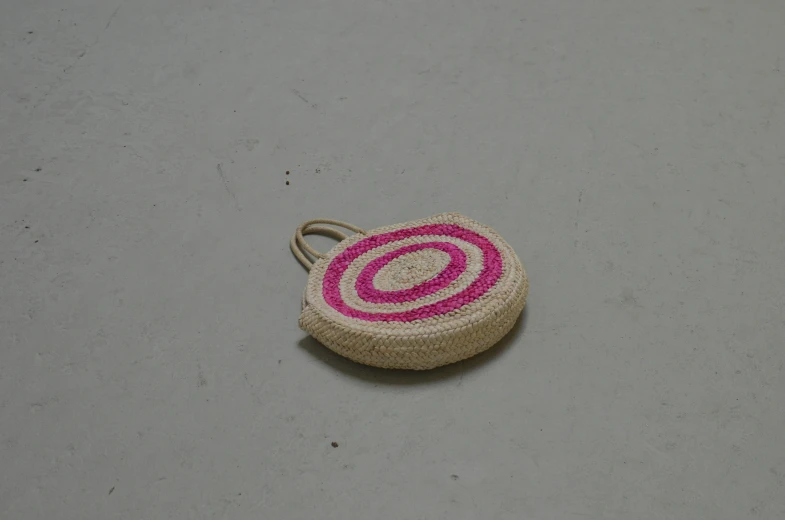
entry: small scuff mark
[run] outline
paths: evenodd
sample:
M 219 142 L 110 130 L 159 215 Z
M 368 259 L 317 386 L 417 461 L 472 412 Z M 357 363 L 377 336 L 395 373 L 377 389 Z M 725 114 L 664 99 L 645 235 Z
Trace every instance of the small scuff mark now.
M 221 163 L 218 163 L 216 167 L 219 176 L 227 192 L 232 198 L 235 206 L 238 211 L 241 211 L 241 206 L 240 208 L 239 203 L 235 194 L 231 189 L 227 178 L 223 170 Z
M 312 103 L 306 98 L 301 94 L 301 92 L 296 89 L 292 88 L 292 92 L 300 99 L 304 102 L 310 105 L 310 106 L 315 109 L 319 107 L 316 103 Z
M 197 374 L 197 385 L 198 387 L 202 387 L 207 386 L 208 383 L 200 364 L 197 364 L 198 373 Z

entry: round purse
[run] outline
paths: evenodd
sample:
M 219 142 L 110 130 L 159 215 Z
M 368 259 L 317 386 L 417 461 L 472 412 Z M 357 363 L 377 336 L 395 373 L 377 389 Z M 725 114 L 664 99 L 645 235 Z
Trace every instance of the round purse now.
M 524 268 L 511 246 L 492 229 L 459 214 L 447 213 L 415 221 L 383 227 L 367 231 L 347 223 L 326 219 L 308 221 L 298 227 L 290 243 L 293 253 L 310 272 L 302 303 L 299 326 L 334 352 L 362 364 L 386 368 L 425 370 L 466 359 L 491 347 L 510 331 L 524 308 L 529 286 Z M 341 241 L 326 254 L 319 253 L 305 241 L 304 234 L 326 234 Z M 321 224 L 340 226 L 353 232 L 351 236 Z M 316 259 L 313 263 L 306 254 Z

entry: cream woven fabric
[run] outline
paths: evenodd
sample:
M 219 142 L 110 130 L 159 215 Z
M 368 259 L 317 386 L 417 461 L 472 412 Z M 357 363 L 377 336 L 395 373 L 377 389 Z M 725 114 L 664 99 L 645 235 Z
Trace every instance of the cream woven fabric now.
M 447 213 L 428 218 L 367 231 L 339 221 L 323 219 L 306 222 L 298 228 L 291 241 L 293 254 L 310 270 L 299 322 L 301 328 L 336 353 L 363 364 L 386 368 L 425 370 L 463 360 L 491 347 L 510 331 L 525 306 L 529 284 L 523 266 L 511 246 L 492 229 L 459 214 Z M 319 254 L 302 237 L 313 233 L 327 234 L 341 240 L 328 254 Z M 329 224 L 343 227 L 356 233 L 348 237 L 335 229 L 316 224 Z M 318 260 L 311 264 L 304 251 Z

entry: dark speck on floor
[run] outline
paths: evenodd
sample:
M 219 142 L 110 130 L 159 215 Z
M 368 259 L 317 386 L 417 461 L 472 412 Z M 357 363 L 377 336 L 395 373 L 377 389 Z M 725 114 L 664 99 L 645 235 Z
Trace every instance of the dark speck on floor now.
M 37 172 L 43 171 L 42 170 L 42 168 L 39 167 L 34 170 Z
M 290 183 L 287 179 L 286 184 L 286 185 L 290 185 Z
M 115 489 L 114 485 L 110 490 L 109 489 L 108 495 L 111 495 Z
M 451 474 L 451 479 L 455 481 L 459 480 L 459 476 L 455 474 L 453 474 L 452 476 Z
M 331 445 L 333 448 L 337 448 L 339 445 L 339 443 L 334 441 L 331 444 Z

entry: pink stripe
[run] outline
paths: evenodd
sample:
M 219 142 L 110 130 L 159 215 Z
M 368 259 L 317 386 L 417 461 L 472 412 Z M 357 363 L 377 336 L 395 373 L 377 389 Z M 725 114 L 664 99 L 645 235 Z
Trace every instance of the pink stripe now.
M 447 286 L 464 272 L 466 265 L 466 255 L 459 247 L 447 242 L 429 242 L 409 245 L 390 252 L 368 263 L 357 278 L 355 286 L 358 294 L 363 300 L 373 303 L 400 303 L 409 302 L 434 293 Z M 412 288 L 394 291 L 384 291 L 376 289 L 373 282 L 374 278 L 381 269 L 395 258 L 424 249 L 436 249 L 449 254 L 451 260 L 443 270 L 432 278 Z
M 500 252 L 488 239 L 475 232 L 453 224 L 433 224 L 409 228 L 369 237 L 348 248 L 333 259 L 327 269 L 323 279 L 323 296 L 328 304 L 339 312 L 347 316 L 367 321 L 406 322 L 424 319 L 451 312 L 477 299 L 490 289 L 498 280 L 502 272 L 502 260 Z M 441 235 L 454 237 L 475 245 L 483 252 L 483 268 L 478 276 L 467 288 L 444 300 L 408 311 L 391 313 L 372 313 L 356 310 L 345 303 L 340 294 L 340 281 L 351 262 L 366 252 L 388 243 L 419 235 Z

